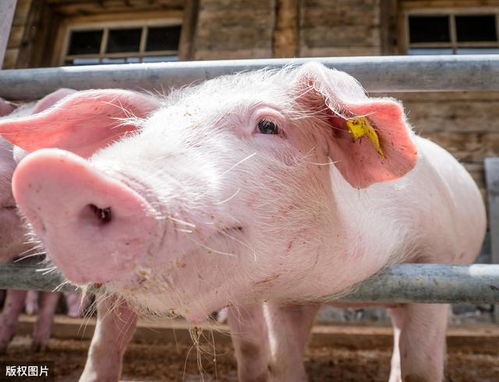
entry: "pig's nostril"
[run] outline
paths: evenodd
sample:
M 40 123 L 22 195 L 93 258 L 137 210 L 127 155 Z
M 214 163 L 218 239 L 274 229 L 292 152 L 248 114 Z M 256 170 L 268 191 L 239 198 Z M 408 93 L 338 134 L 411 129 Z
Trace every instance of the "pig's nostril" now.
M 108 223 L 110 222 L 112 218 L 111 207 L 101 208 L 100 208 L 93 204 L 88 205 L 92 211 L 102 223 Z

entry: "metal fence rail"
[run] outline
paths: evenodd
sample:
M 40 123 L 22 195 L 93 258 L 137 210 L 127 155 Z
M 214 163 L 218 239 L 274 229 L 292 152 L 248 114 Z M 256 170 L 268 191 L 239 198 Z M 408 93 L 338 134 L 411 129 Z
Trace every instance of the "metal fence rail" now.
M 403 264 L 389 267 L 375 276 L 363 282 L 350 294 L 343 297 L 338 301 L 356 302 L 425 303 L 463 303 L 468 302 L 490 304 L 499 303 L 499 265 L 489 265 L 477 264 L 466 266 L 438 265 L 429 264 Z M 62 284 L 64 280 L 57 272 L 45 275 L 32 264 L 13 263 L 0 266 L 0 289 L 24 289 L 53 290 Z M 70 284 L 65 284 L 58 290 L 67 291 L 74 291 L 75 287 Z M 337 297 L 321 297 L 320 301 L 336 301 Z
M 322 58 L 198 61 L 165 63 L 60 67 L 54 68 L 6 70 L 0 71 L 0 97 L 13 100 L 23 99 L 27 100 L 40 98 L 58 88 L 65 87 L 80 90 L 94 88 L 124 88 L 144 90 L 165 90 L 235 72 L 268 68 L 279 68 L 285 65 L 297 65 L 313 60 L 349 73 L 358 79 L 368 91 L 375 92 L 453 91 L 487 91 L 499 90 L 499 55 L 477 55 L 463 56 L 450 55 L 446 56 L 389 56 Z

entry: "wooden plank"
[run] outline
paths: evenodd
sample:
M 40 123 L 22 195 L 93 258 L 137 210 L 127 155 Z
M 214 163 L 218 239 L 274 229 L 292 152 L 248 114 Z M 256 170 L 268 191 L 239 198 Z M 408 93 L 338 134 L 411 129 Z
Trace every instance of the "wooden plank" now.
M 2 66 L 10 34 L 11 27 L 16 7 L 17 0 L 4 0 L 0 2 L 0 70 Z
M 101 13 L 113 14 L 125 12 L 143 11 L 147 10 L 152 11 L 177 10 L 182 11 L 184 0 L 164 0 L 158 1 L 130 0 L 126 1 L 122 0 L 109 0 L 89 1 L 69 2 L 65 1 L 61 2 L 56 2 L 49 0 L 49 3 L 56 12 L 68 17 L 82 15 L 103 14 Z
M 27 68 L 38 65 L 32 65 L 32 61 L 37 61 L 41 58 L 50 56 L 51 54 L 50 49 L 45 49 L 46 45 L 44 40 L 45 34 L 52 30 L 57 29 L 55 25 L 51 23 L 48 26 L 42 16 L 44 15 L 48 17 L 44 12 L 45 5 L 44 1 L 33 1 L 30 6 L 24 27 L 24 31 L 21 44 L 19 47 L 19 52 L 16 63 L 16 68 Z M 34 51 L 40 52 L 37 58 L 34 54 Z M 44 23 L 47 27 L 43 28 Z
M 362 326 L 350 324 L 317 324 L 313 326 L 309 342 L 310 347 L 329 347 L 355 349 L 390 349 L 393 343 L 391 327 L 375 325 Z M 449 351 L 473 351 L 477 353 L 496 355 L 499 338 L 499 328 L 492 324 L 474 324 L 468 325 L 450 326 L 447 331 L 447 343 Z M 160 344 L 170 342 L 192 346 L 192 337 L 189 331 L 193 329 L 193 325 L 183 320 L 162 318 L 153 321 L 140 319 L 131 343 Z M 61 315 L 55 315 L 52 337 L 61 340 L 67 340 L 72 339 L 80 341 L 91 340 L 95 329 L 96 319 L 92 317 L 78 318 L 71 318 Z M 197 327 L 204 332 L 213 333 L 216 344 L 230 344 L 231 340 L 228 325 L 213 323 L 203 323 Z M 17 335 L 29 337 L 32 333 L 37 316 L 28 316 L 23 314 L 19 318 Z
M 499 264 L 499 158 L 485 158 L 485 171 L 488 199 L 489 224 L 491 241 L 492 257 L 492 263 Z M 499 320 L 499 304 L 496 304 L 494 310 L 494 314 L 496 322 Z
M 471 12 L 482 11 L 485 9 L 499 6 L 499 0 L 401 0 L 400 5 L 405 9 L 411 9 L 418 8 L 416 9 L 436 8 L 441 9 L 446 8 L 449 10 L 459 9 L 464 10 L 471 8 Z
M 275 4 L 275 16 L 274 27 L 272 35 L 272 49 L 273 57 L 283 58 L 286 57 L 294 57 L 298 56 L 299 46 L 299 29 L 298 25 L 299 15 L 299 0 L 277 0 Z
M 179 46 L 179 60 L 190 60 L 194 58 L 195 44 L 196 29 L 198 21 L 199 7 L 199 0 L 186 0 L 185 5 L 180 39 Z
M 396 49 L 397 43 L 396 39 L 397 33 L 397 17 L 398 13 L 397 2 L 396 0 L 380 0 L 380 15 L 379 13 L 380 21 L 380 43 L 381 49 L 380 53 L 384 55 L 395 54 L 397 53 Z

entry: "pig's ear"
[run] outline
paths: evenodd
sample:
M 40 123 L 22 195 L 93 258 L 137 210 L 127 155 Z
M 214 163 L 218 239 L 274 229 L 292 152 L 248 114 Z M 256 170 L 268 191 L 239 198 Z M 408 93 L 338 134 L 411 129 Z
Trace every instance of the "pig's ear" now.
M 413 141 L 413 134 L 407 122 L 401 104 L 390 98 L 368 98 L 361 86 L 354 78 L 343 72 L 329 69 L 319 63 L 308 63 L 298 69 L 293 87 L 296 92 L 295 96 L 298 103 L 303 105 L 306 112 L 311 112 L 327 124 L 325 134 L 330 158 L 346 180 L 355 188 L 364 188 L 374 183 L 392 180 L 401 177 L 414 167 L 417 159 L 417 150 Z
M 65 88 L 61 88 L 44 97 L 37 102 L 32 112 L 32 114 L 38 113 L 47 109 L 62 99 L 68 96 L 77 92 L 76 90 L 72 89 Z
M 135 130 L 137 126 L 132 122 L 133 118 L 144 118 L 159 106 L 159 102 L 152 97 L 132 91 L 116 89 L 108 89 L 104 90 L 93 90 L 77 92 L 62 99 L 47 109 L 35 114 L 18 118 L 0 120 L 0 133 L 5 139 L 29 152 L 43 148 L 58 148 L 67 150 L 84 157 L 90 156 L 99 149 L 119 139 L 124 135 Z

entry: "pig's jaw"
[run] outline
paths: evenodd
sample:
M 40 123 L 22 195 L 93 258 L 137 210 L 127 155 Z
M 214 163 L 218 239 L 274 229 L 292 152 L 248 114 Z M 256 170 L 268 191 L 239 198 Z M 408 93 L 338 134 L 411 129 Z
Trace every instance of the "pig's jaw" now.
M 242 262 L 244 256 L 234 243 L 227 243 L 224 235 L 219 233 L 214 235 L 196 248 L 174 258 L 166 251 L 160 254 L 156 254 L 156 257 L 170 258 L 170 261 L 160 260 L 149 266 L 144 266 L 140 276 L 127 280 L 106 282 L 105 289 L 110 293 L 119 295 L 128 300 L 131 306 L 138 306 L 138 312 L 157 314 L 173 313 L 181 315 L 193 322 L 198 322 L 204 319 L 213 311 L 229 304 L 234 297 L 242 294 L 244 290 L 244 278 L 237 279 L 236 272 Z M 233 232 L 234 237 L 238 234 Z
M 204 320 L 211 312 L 233 303 L 238 305 L 268 299 L 277 299 L 290 294 L 290 285 L 300 285 L 304 274 L 314 266 L 314 255 L 302 261 L 299 253 L 291 254 L 294 259 L 288 259 L 286 254 L 281 255 L 279 249 L 276 253 L 270 250 L 265 253 L 258 251 L 257 258 L 251 250 L 232 241 L 227 241 L 223 235 L 216 235 L 201 248 L 191 251 L 175 261 L 148 269 L 148 274 L 138 282 L 127 281 L 107 283 L 106 289 L 125 298 L 133 306 L 137 306 L 139 312 L 158 314 L 173 313 L 178 314 L 195 323 Z M 291 263 L 289 267 L 282 264 L 267 265 L 265 260 L 274 257 Z M 310 288 L 301 286 L 297 293 L 308 297 Z M 241 233 L 237 238 L 241 242 L 248 239 Z M 302 265 L 301 269 L 295 265 L 293 261 L 299 261 Z M 206 248 L 218 249 L 218 253 L 207 251 Z M 318 253 L 322 251 L 318 246 L 314 252 Z

